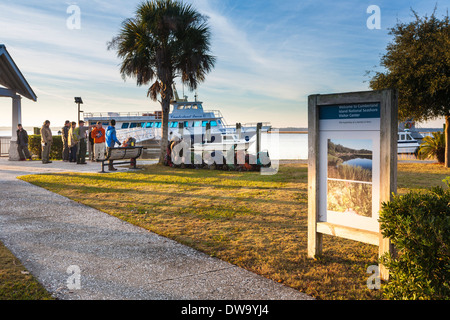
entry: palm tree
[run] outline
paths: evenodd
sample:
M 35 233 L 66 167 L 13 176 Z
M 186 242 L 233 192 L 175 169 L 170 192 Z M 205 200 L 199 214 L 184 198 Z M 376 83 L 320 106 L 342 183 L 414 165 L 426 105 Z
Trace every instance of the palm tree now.
M 439 163 L 445 163 L 445 134 L 441 132 L 432 132 L 432 136 L 426 136 L 420 146 L 418 150 L 418 159 L 436 158 Z
M 108 50 L 115 49 L 118 57 L 122 60 L 120 72 L 124 80 L 128 77 L 136 79 L 138 86 L 151 84 L 146 95 L 156 102 L 159 95 L 162 109 L 162 131 L 161 150 L 159 162 L 163 163 L 168 143 L 168 121 L 170 109 L 170 103 L 173 97 L 173 86 L 175 78 L 180 77 L 182 82 L 192 91 L 196 89 L 199 83 L 204 81 L 206 74 L 210 72 L 214 66 L 215 58 L 210 55 L 210 33 L 206 17 L 197 12 L 191 5 L 186 5 L 178 1 L 170 0 L 156 0 L 144 2 L 138 6 L 134 17 L 124 21 L 119 34 L 108 43 Z

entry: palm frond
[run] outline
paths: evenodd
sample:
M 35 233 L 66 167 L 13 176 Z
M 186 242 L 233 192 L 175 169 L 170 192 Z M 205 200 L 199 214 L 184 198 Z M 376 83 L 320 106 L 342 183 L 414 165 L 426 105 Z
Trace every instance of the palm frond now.
M 445 134 L 442 132 L 433 132 L 431 136 L 426 136 L 423 140 L 419 148 L 418 153 L 418 158 L 424 160 L 424 159 L 435 158 L 441 163 L 446 160 L 441 157 L 445 154 Z

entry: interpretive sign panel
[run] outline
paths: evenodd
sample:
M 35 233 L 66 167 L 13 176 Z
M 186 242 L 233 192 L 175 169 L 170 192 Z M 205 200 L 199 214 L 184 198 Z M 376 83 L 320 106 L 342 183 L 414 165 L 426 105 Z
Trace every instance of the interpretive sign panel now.
M 320 152 L 324 156 L 319 159 L 319 171 L 328 173 L 321 176 L 319 195 L 321 201 L 319 205 L 319 221 L 334 223 L 356 228 L 377 232 L 379 228 L 378 220 L 379 201 L 380 127 L 380 103 L 368 103 L 366 104 L 354 104 L 323 106 L 319 106 L 319 116 Z
M 390 249 L 390 242 L 381 236 L 378 219 L 381 202 L 390 200 L 392 193 L 396 191 L 397 131 L 397 95 L 395 90 L 373 91 L 323 95 L 313 95 L 309 97 L 309 106 L 308 203 L 308 256 L 313 257 L 322 252 L 322 235 L 327 234 L 364 242 L 380 246 L 380 254 Z

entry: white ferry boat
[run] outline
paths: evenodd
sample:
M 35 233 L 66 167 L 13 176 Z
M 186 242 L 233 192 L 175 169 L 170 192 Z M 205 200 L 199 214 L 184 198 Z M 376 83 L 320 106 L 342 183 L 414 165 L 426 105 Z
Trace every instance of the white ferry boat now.
M 201 139 L 204 140 L 206 129 L 210 127 L 210 133 L 216 143 L 222 142 L 222 141 L 238 135 L 238 139 L 242 139 L 248 142 L 256 133 L 258 123 L 242 124 L 239 130 L 236 125 L 232 126 L 227 124 L 223 116 L 219 110 L 204 110 L 202 101 L 197 101 L 197 97 L 192 101 L 188 101 L 186 96 L 182 99 L 179 98 L 175 89 L 174 91 L 175 99 L 171 103 L 171 111 L 169 115 L 169 139 L 175 135 L 190 135 L 194 141 L 194 135 L 202 135 Z M 137 143 L 149 140 L 160 140 L 162 135 L 162 111 L 153 111 L 151 112 L 120 112 L 84 113 L 84 120 L 91 125 L 100 121 L 105 126 L 109 125 L 109 121 L 113 119 L 116 121 L 117 136 L 119 140 L 132 136 Z M 271 127 L 270 123 L 261 123 L 261 132 L 265 132 L 269 131 Z
M 400 131 L 398 133 L 398 154 L 414 154 L 419 147 L 420 146 L 419 141 L 414 138 L 413 137 L 411 133 L 408 129 L 404 129 L 406 130 Z

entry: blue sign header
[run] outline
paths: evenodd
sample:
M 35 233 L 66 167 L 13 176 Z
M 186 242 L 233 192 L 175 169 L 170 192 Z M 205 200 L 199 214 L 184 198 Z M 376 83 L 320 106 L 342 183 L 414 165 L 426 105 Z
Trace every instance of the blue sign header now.
M 335 120 L 353 119 L 370 118 L 380 118 L 380 103 L 367 103 L 363 104 L 347 104 L 341 105 L 319 106 L 319 120 Z

